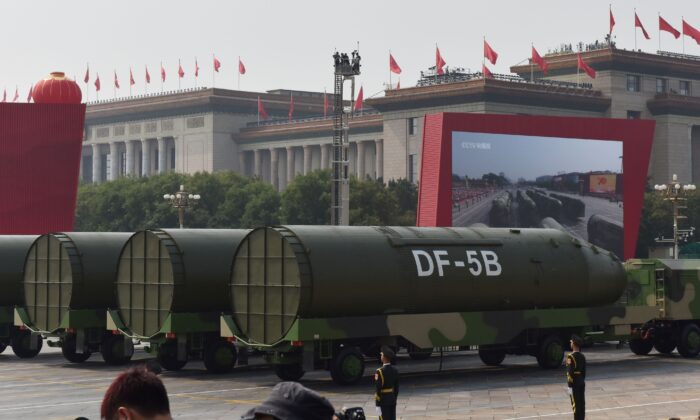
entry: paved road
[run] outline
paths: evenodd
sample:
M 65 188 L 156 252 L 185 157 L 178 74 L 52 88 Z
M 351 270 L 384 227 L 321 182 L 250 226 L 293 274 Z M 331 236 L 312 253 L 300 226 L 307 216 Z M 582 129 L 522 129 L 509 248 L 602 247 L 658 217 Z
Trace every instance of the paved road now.
M 607 199 L 589 196 L 583 196 L 551 191 L 547 190 L 547 194 L 553 192 L 560 195 L 567 196 L 583 201 L 585 205 L 585 216 L 572 223 L 571 221 L 560 221 L 564 226 L 568 230 L 573 234 L 588 241 L 587 225 L 588 219 L 595 214 L 604 216 L 616 221 L 623 222 L 623 212 L 622 203 L 615 203 Z M 624 240 L 620 237 L 620 241 Z
M 532 357 L 509 356 L 502 367 L 485 368 L 473 352 L 461 352 L 443 357 L 443 372 L 437 372 L 440 362 L 438 356 L 422 362 L 414 362 L 402 357 L 398 365 L 403 377 L 397 415 L 402 419 L 567 419 L 571 417 L 568 399 L 564 392 L 564 370 L 545 371 L 538 368 Z M 590 364 L 587 388 L 588 419 L 658 419 L 676 416 L 693 419 L 700 410 L 700 359 L 683 359 L 676 354 L 670 357 L 657 355 L 642 357 L 631 354 L 627 348 L 617 349 L 611 344 L 585 350 Z M 47 419 L 72 419 L 80 415 L 97 420 L 100 401 L 108 385 L 120 369 L 103 365 L 98 354 L 81 366 L 65 363 L 56 349 L 46 349 L 35 360 L 19 360 L 9 351 L 0 355 L 0 418 Z M 253 358 L 251 367 L 228 375 L 212 376 L 203 371 L 202 363 L 192 363 L 180 372 L 166 372 L 161 374 L 170 395 L 172 410 L 175 418 L 237 419 L 245 411 L 265 398 L 278 378 L 260 364 L 259 359 Z M 337 406 L 363 406 L 371 419 L 376 419 L 373 406 L 371 372 L 369 365 L 364 380 L 355 387 L 338 387 L 330 381 L 326 372 L 314 372 L 304 377 L 303 383 L 326 396 Z M 149 356 L 138 350 L 135 358 L 143 360 Z
M 471 202 L 468 207 L 460 207 L 459 211 L 458 209 L 453 207 L 453 214 L 452 218 L 453 222 L 453 226 L 469 226 L 476 223 L 480 223 L 489 224 L 489 212 L 491 209 L 493 199 L 499 194 L 504 192 L 495 191 L 477 201 Z

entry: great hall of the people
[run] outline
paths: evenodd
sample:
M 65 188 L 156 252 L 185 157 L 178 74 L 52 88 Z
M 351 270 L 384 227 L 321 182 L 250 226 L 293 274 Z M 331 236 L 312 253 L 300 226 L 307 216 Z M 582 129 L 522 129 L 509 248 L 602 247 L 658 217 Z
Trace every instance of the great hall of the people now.
M 511 66 L 512 74 L 486 79 L 481 75 L 458 70 L 439 76 L 422 76 L 416 86 L 385 90 L 385 96 L 367 100 L 364 113 L 351 119 L 349 162 L 351 173 L 357 177 L 388 180 L 402 178 L 418 183 L 424 115 L 441 112 L 498 113 L 503 114 L 655 119 L 656 125 L 649 173 L 653 183 L 667 182 L 673 174 L 678 174 L 680 181 L 700 183 L 700 57 L 661 52 L 654 54 L 610 48 L 590 48 L 582 53 L 583 59 L 598 72 L 595 80 L 577 72 L 577 54 L 569 50 L 544 56 L 550 68 L 546 76 L 528 64 Z M 298 174 L 330 167 L 333 122 L 331 115 L 323 117 L 324 93 L 278 90 L 262 93 L 214 88 L 202 88 L 88 104 L 85 137 L 82 154 L 81 179 L 85 182 L 103 182 L 125 176 L 144 176 L 171 171 L 188 173 L 230 170 L 265 180 L 281 191 Z M 257 102 L 259 96 L 271 118 L 266 121 L 259 121 Z M 294 120 L 287 119 L 290 94 L 294 96 Z

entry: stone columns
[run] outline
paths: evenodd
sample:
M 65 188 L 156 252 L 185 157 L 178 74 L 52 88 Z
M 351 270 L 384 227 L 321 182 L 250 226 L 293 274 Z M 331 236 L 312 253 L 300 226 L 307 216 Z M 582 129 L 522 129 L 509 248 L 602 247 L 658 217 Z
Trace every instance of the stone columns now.
M 151 169 L 151 154 L 150 143 L 148 139 L 141 139 L 142 153 L 142 176 L 145 177 L 150 175 Z
M 240 175 L 245 176 L 246 176 L 245 166 L 246 160 L 246 152 L 244 151 L 240 151 L 239 154 L 239 171 Z
M 279 191 L 279 185 L 280 187 L 279 178 L 279 171 L 278 152 L 278 148 L 271 148 L 270 151 L 271 180 L 271 183 L 276 191 Z
M 166 144 L 165 138 L 161 137 L 157 138 L 158 152 L 158 173 L 161 174 L 166 172 L 167 153 Z
M 329 167 L 329 157 L 330 145 L 328 144 L 323 144 L 320 146 L 321 150 L 320 156 L 321 156 L 320 168 L 323 169 L 328 169 Z
M 109 181 L 116 180 L 119 176 L 120 166 L 120 160 L 118 144 L 117 142 L 111 142 L 109 144 L 111 165 L 109 177 Z
M 375 140 L 376 156 L 375 155 L 376 161 L 375 165 L 376 169 L 376 175 L 377 179 L 383 179 L 383 165 L 384 161 L 383 154 L 383 139 Z
M 293 181 L 295 173 L 295 157 L 294 153 L 295 153 L 294 147 L 288 146 L 290 147 L 286 147 L 287 157 L 287 185 Z
M 92 177 L 93 183 L 98 183 L 102 181 L 101 177 L 102 173 L 102 160 L 100 150 L 100 144 L 92 144 L 92 170 L 93 174 Z
M 365 159 L 366 155 L 365 148 L 365 142 L 361 141 L 356 142 L 357 148 L 357 158 L 356 175 L 359 180 L 365 180 Z
M 134 154 L 135 150 L 133 141 L 129 140 L 125 142 L 126 148 L 126 176 L 133 176 L 135 173 L 135 156 Z
M 303 148 L 303 171 L 304 175 L 306 175 L 311 172 L 312 163 L 311 146 L 309 145 L 304 145 Z
M 257 178 L 262 180 L 262 150 L 258 149 L 254 150 L 254 169 L 253 173 Z

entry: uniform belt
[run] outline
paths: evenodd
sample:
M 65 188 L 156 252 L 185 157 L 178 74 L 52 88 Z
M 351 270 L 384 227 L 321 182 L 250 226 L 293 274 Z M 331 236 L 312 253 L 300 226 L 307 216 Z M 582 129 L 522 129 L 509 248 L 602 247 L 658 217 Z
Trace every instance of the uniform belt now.
M 381 389 L 381 393 L 390 393 L 394 392 L 393 388 L 384 388 L 386 389 Z
M 583 373 L 581 372 L 572 372 L 576 375 L 579 375 Z

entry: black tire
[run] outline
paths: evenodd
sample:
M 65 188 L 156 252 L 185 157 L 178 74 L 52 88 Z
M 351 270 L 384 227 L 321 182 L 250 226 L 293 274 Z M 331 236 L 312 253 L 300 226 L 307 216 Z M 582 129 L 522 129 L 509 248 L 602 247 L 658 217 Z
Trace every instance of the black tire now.
M 696 325 L 691 323 L 684 326 L 681 331 L 677 346 L 678 351 L 680 355 L 686 358 L 695 358 L 700 352 L 700 328 Z
M 164 369 L 172 371 L 176 371 L 182 369 L 187 363 L 187 354 L 184 360 L 178 360 L 177 355 L 177 342 L 174 340 L 168 340 L 159 346 L 158 350 L 157 359 L 160 364 Z
M 18 357 L 23 358 L 32 358 L 36 356 L 40 351 L 43 345 L 43 339 L 39 338 L 37 348 L 33 349 L 30 348 L 31 342 L 33 338 L 28 330 L 19 330 L 14 334 L 12 335 L 10 344 L 11 344 L 13 351 Z
M 356 347 L 345 347 L 337 354 L 331 363 L 330 371 L 331 377 L 336 384 L 343 385 L 350 385 L 358 382 L 364 376 L 365 363 L 360 349 Z
M 562 366 L 565 352 L 563 342 L 560 337 L 553 335 L 549 335 L 543 339 L 540 343 L 537 354 L 537 360 L 540 367 L 547 369 L 554 369 Z
M 480 348 L 478 352 L 480 358 L 485 365 L 492 366 L 499 366 L 504 360 L 506 356 L 505 350 L 484 348 Z
M 237 359 L 237 351 L 235 345 L 232 343 L 222 339 L 212 339 L 205 345 L 204 352 L 204 364 L 207 371 L 218 374 L 231 372 L 233 369 Z
M 8 345 L 8 343 L 2 342 L 0 342 L 0 353 L 4 352 Z
M 653 346 L 653 340 L 644 340 L 640 338 L 634 338 L 629 341 L 629 345 L 630 349 L 634 354 L 639 355 L 647 355 L 651 350 Z
M 295 382 L 302 378 L 305 372 L 302 367 L 301 363 L 294 363 L 290 364 L 279 364 L 275 365 L 275 373 L 281 380 L 286 381 L 293 381 Z
M 64 338 L 62 346 L 62 353 L 65 359 L 73 363 L 82 363 L 88 359 L 91 355 L 91 352 L 87 348 L 83 348 L 83 353 L 77 353 L 77 338 L 75 334 L 67 334 Z
M 106 364 L 115 366 L 124 364 L 130 361 L 132 356 L 133 356 L 134 350 L 131 340 L 120 334 L 117 335 L 109 333 L 104 335 L 102 342 L 100 344 L 100 350 L 102 357 Z
M 659 353 L 664 354 L 670 354 L 675 350 L 676 346 L 675 340 L 669 337 L 658 337 L 660 338 L 655 338 L 653 346 Z

